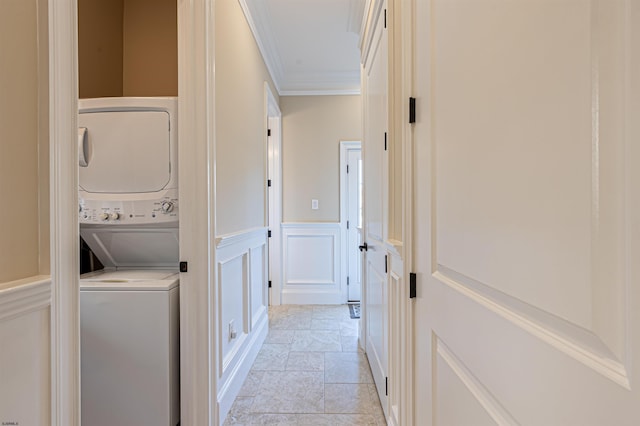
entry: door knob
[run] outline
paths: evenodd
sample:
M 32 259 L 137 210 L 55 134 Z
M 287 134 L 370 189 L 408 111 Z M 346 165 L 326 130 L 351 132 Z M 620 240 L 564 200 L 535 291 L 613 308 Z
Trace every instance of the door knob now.
M 368 245 L 365 241 L 362 246 L 361 244 L 359 247 L 359 249 L 362 253 L 362 251 L 368 251 Z

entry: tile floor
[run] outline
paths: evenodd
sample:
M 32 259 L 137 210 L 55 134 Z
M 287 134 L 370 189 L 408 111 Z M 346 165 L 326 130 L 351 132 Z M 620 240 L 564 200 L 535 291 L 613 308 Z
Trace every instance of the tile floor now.
M 270 330 L 249 374 L 225 421 L 225 425 L 369 425 L 375 426 L 386 425 L 366 355 L 359 350 L 357 341 L 358 321 L 350 318 L 347 305 L 284 305 L 269 308 Z

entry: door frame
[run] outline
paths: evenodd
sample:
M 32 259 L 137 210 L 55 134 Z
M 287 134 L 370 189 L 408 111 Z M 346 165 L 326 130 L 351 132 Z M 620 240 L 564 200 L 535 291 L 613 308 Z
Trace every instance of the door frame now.
M 344 290 L 344 301 L 348 303 L 348 294 L 349 289 L 347 283 L 347 277 L 349 273 L 348 250 L 348 232 L 347 228 L 348 198 L 347 171 L 346 171 L 348 159 L 348 151 L 356 149 L 362 151 L 361 141 L 349 140 L 340 141 L 340 220 L 342 256 L 341 260 L 342 280 L 341 286 Z M 363 307 L 362 298 L 362 288 L 361 291 L 361 311 Z
M 189 262 L 189 272 L 181 274 L 181 423 L 186 424 L 217 424 L 218 415 L 216 366 L 218 354 L 215 321 L 217 317 L 216 304 L 213 299 L 217 293 L 215 249 L 212 243 L 215 237 L 215 0 L 193 0 L 178 3 L 178 75 L 179 99 L 178 103 L 180 150 L 180 180 L 181 216 L 191 220 L 180 224 L 180 259 Z M 48 0 L 49 47 L 50 187 L 51 243 L 51 425 L 56 426 L 80 426 L 80 365 L 78 201 L 77 186 L 77 137 L 78 66 L 77 0 Z
M 269 291 L 269 305 L 279 305 L 283 302 L 281 293 L 282 285 L 282 232 L 281 228 L 282 218 L 282 159 L 281 155 L 282 149 L 282 116 L 280 108 L 269 84 L 265 80 L 264 84 L 265 98 L 265 129 L 267 153 L 266 179 L 271 179 L 271 186 L 265 185 L 267 205 L 265 210 L 266 218 L 266 223 L 271 231 L 271 237 L 268 242 L 268 280 L 273 284 Z M 267 130 L 272 131 L 268 137 Z

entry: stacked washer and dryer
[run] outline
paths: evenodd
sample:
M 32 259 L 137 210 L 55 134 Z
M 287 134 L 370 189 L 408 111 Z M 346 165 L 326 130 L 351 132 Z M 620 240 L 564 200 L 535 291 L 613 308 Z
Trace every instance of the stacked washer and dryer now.
M 80 100 L 78 121 L 80 229 L 81 236 L 104 266 L 104 270 L 83 274 L 80 279 L 81 341 L 81 402 L 82 424 L 87 426 L 118 425 L 132 425 L 175 426 L 180 420 L 179 377 L 179 278 L 177 124 L 177 98 L 101 98 Z

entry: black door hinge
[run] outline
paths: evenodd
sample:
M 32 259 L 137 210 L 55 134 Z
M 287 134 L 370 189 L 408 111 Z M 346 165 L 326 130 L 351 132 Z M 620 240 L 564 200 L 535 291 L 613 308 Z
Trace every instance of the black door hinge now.
M 347 285 L 348 287 L 350 283 L 350 279 L 347 275 Z
M 385 273 L 388 273 L 388 255 L 385 255 Z
M 385 132 L 384 135 L 384 150 L 387 151 L 387 132 Z
M 346 224 L 346 228 L 349 229 L 349 221 L 347 220 Z
M 348 175 L 349 171 L 349 165 L 347 165 L 346 168 L 346 172 Z
M 268 137 L 271 136 L 271 129 L 268 129 L 267 131 L 267 135 Z
M 417 288 L 417 277 L 416 273 L 410 273 L 410 282 L 409 297 L 412 298 L 416 298 Z
M 188 262 L 184 261 L 180 261 L 182 262 L 179 262 L 179 270 L 181 273 L 185 273 L 188 272 Z
M 272 282 L 270 279 L 268 282 L 268 288 L 272 288 Z
M 268 178 L 267 185 L 269 187 L 273 186 L 272 185 L 272 181 L 269 179 Z
M 270 230 L 268 230 L 268 238 L 271 238 L 272 236 L 272 231 Z
M 385 395 L 388 396 L 388 377 L 385 377 Z
M 387 11 L 388 10 L 384 9 L 384 27 L 386 30 L 387 26 Z
M 414 123 L 416 122 L 416 100 L 414 97 L 410 97 L 409 102 L 409 123 L 413 124 Z

